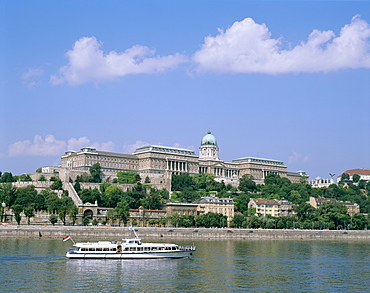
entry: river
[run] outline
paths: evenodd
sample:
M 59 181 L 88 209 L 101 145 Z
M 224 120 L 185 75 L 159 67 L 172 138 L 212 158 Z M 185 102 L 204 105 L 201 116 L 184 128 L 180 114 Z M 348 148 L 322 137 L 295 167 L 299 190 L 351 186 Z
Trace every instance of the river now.
M 69 260 L 64 257 L 65 253 L 72 243 L 54 239 L 40 238 L 0 238 L 0 292 L 370 292 L 370 246 L 367 241 L 355 240 L 345 241 L 315 240 L 195 240 L 197 250 L 191 259 L 153 260 Z M 193 240 L 161 239 L 162 242 L 171 242 L 181 244 L 192 244 Z

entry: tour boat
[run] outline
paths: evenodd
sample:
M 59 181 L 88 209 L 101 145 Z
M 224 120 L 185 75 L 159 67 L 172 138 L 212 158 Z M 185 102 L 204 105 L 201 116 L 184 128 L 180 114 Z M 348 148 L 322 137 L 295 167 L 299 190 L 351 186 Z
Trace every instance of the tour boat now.
M 74 249 L 70 249 L 66 254 L 67 259 L 163 259 L 167 258 L 172 259 L 185 258 L 189 258 L 195 250 L 196 246 L 180 246 L 175 244 L 161 243 L 145 243 L 140 240 L 134 230 L 131 230 L 135 233 L 135 238 L 123 239 L 120 241 L 107 241 L 91 242 L 73 243 Z M 72 240 L 71 237 L 67 236 L 62 240 Z

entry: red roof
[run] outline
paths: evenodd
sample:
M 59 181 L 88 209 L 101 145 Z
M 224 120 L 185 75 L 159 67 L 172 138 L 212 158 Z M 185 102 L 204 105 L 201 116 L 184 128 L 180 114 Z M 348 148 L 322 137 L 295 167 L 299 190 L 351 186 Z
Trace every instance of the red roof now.
M 251 199 L 257 204 L 272 205 L 279 205 L 279 202 L 276 200 L 271 200 L 259 198 L 260 199 Z
M 352 170 L 348 170 L 342 173 L 343 174 L 339 176 L 341 176 L 345 173 L 346 173 L 352 176 L 352 175 L 356 174 L 361 175 L 370 175 L 370 169 L 350 169 Z

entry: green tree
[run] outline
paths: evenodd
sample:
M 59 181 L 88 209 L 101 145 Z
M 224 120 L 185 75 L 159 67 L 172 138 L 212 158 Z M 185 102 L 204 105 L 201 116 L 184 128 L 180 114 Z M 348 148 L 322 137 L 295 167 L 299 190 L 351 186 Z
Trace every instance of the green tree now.
M 23 174 L 19 176 L 19 181 L 26 182 L 32 181 L 32 179 L 29 174 Z
M 91 177 L 91 181 L 95 183 L 101 183 L 101 177 L 102 173 L 101 171 L 101 167 L 99 163 L 96 163 L 92 165 L 89 170 Z
M 60 200 L 58 196 L 55 192 L 51 191 L 50 191 L 46 194 L 46 198 L 45 201 L 46 207 L 49 212 L 50 213 L 55 214 L 53 213 L 57 213 L 59 205 L 60 205 Z
M 171 186 L 173 191 L 196 190 L 195 189 L 195 184 L 194 177 L 191 176 L 187 173 L 183 173 L 185 174 L 175 175 L 177 174 L 172 175 L 172 177 Z
M 16 195 L 18 189 L 10 182 L 3 182 L 5 183 L 0 183 L 0 199 L 1 203 L 4 202 L 8 207 L 13 205 L 15 203 Z
M 339 228 L 339 225 L 344 226 L 344 221 L 347 217 L 347 208 L 343 205 L 339 203 L 328 201 L 329 202 L 324 202 L 317 210 L 316 208 L 315 215 L 317 220 L 321 220 L 326 226 L 326 227 L 330 229 Z
M 13 214 L 14 212 L 15 219 L 18 225 L 20 225 L 21 219 L 21 214 L 23 210 L 23 206 L 19 204 L 16 204 L 12 206 Z
M 120 224 L 121 222 L 122 221 L 125 225 L 127 222 L 127 220 L 129 216 L 129 206 L 127 202 L 126 201 L 122 201 L 118 203 L 115 209 L 117 218 L 118 218 L 119 222 Z
M 346 173 L 343 173 L 341 177 L 341 181 L 348 180 L 350 179 L 350 174 Z
M 352 181 L 356 183 L 359 182 L 359 181 L 361 177 L 361 176 L 357 174 L 354 174 L 352 177 Z
M 39 181 L 47 181 L 44 175 L 41 175 L 38 180 Z
M 63 224 L 64 226 L 66 223 L 66 217 L 74 205 L 74 204 L 73 200 L 69 197 L 68 197 L 65 196 L 60 199 L 58 209 L 57 208 L 59 217 Z
M 57 178 L 56 177 L 56 181 L 55 179 L 54 182 L 50 185 L 50 189 L 55 190 L 61 190 L 63 189 L 63 185 L 61 179 Z
M 246 218 L 242 215 L 236 214 L 238 215 L 235 215 L 230 224 L 231 227 L 241 228 L 244 227 L 246 220 Z
M 53 226 L 58 222 L 58 216 L 56 214 L 52 214 L 49 216 L 49 220 Z
M 26 206 L 33 204 L 37 195 L 37 192 L 34 186 L 33 185 L 29 185 L 24 188 L 18 188 L 16 195 L 15 203 L 18 204 L 19 204 L 25 207 Z
M 85 226 L 89 225 L 90 221 L 91 220 L 87 217 L 84 217 L 82 221 L 83 226 Z
M 72 222 L 73 227 L 74 226 L 77 220 L 78 210 L 77 206 L 75 205 L 74 205 L 69 209 L 68 214 L 69 217 Z
M 143 181 L 147 184 L 151 183 L 150 179 L 147 175 L 145 178 L 145 181 Z
M 118 183 L 125 184 L 135 184 L 141 181 L 140 175 L 138 173 L 134 172 L 119 172 L 116 174 L 117 176 Z
M 4 172 L 1 177 L 0 180 L 1 183 L 8 182 L 13 182 L 15 181 L 13 177 L 12 173 L 8 172 Z
M 306 203 L 302 203 L 297 207 L 296 207 L 294 211 L 296 212 L 297 216 L 297 218 L 301 221 L 305 221 L 311 219 L 312 219 L 314 211 L 315 211 L 313 207 L 310 204 Z
M 101 196 L 101 198 L 102 206 L 112 208 L 116 207 L 117 203 L 123 198 L 124 192 L 118 186 L 112 185 L 110 186 L 108 186 L 105 191 Z
M 256 192 L 257 190 L 257 186 L 252 175 L 246 174 L 244 174 L 239 180 L 239 190 L 244 192 L 247 193 L 252 192 Z
M 35 216 L 34 210 L 32 206 L 28 206 L 24 209 L 24 213 L 27 218 L 27 222 L 29 226 L 30 224 L 30 218 L 31 218 Z

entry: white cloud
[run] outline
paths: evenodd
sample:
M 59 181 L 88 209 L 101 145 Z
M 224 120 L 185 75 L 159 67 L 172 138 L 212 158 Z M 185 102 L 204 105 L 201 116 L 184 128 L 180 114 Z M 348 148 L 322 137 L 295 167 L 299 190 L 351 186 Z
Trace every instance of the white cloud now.
M 57 140 L 55 138 L 53 135 L 47 135 L 44 140 L 41 135 L 36 135 L 33 140 L 34 141 L 28 140 L 15 142 L 8 147 L 8 152 L 9 156 L 13 157 L 18 156 L 54 156 L 58 154 L 62 155 L 66 147 L 66 142 Z
M 292 155 L 288 157 L 288 163 L 291 164 L 298 163 L 296 162 L 301 162 L 306 163 L 310 161 L 310 157 L 308 155 L 304 155 L 300 153 L 295 152 L 294 151 Z
M 333 31 L 323 31 L 315 30 L 309 35 L 308 40 L 288 50 L 282 48 L 282 39 L 273 39 L 269 30 L 265 24 L 257 24 L 251 17 L 235 23 L 225 31 L 219 29 L 219 34 L 214 37 L 210 36 L 206 37 L 201 49 L 193 55 L 192 60 L 197 65 L 196 72 L 205 72 L 210 71 L 224 73 L 263 73 L 270 74 L 312 72 L 325 72 L 348 68 L 370 68 L 370 25 L 358 16 L 354 16 L 352 21 L 341 29 L 340 35 L 336 37 Z
M 138 139 L 135 143 L 131 144 L 125 144 L 123 147 L 124 152 L 127 153 L 131 154 L 132 153 L 138 148 L 141 147 L 150 145 L 152 144 L 139 140 Z
M 183 146 L 179 143 L 176 143 L 172 145 L 174 146 L 172 147 L 185 149 L 189 150 L 193 150 L 195 149 L 194 146 Z
M 50 80 L 51 84 L 56 85 L 66 83 L 73 85 L 77 85 L 88 82 L 98 82 L 112 80 L 130 74 L 148 74 L 159 73 L 176 68 L 178 65 L 187 61 L 186 57 L 180 54 L 171 55 L 162 57 L 158 56 L 153 56 L 155 51 L 144 46 L 136 45 L 121 53 L 112 51 L 105 55 L 101 48 L 102 44 L 98 42 L 95 37 L 83 37 L 74 43 L 73 49 L 66 53 L 69 63 L 61 68 L 58 75 L 52 75 Z
M 112 151 L 114 150 L 114 145 L 111 141 L 103 143 L 91 142 L 87 137 L 73 138 L 69 139 L 68 142 L 63 141 L 55 139 L 54 135 L 46 135 L 44 139 L 39 135 L 35 135 L 33 141 L 29 140 L 19 141 L 12 144 L 8 148 L 8 154 L 10 157 L 33 156 L 61 156 L 65 151 L 70 150 L 79 150 L 83 147 L 91 146 L 99 150 Z
M 27 71 L 22 74 L 22 79 L 24 84 L 29 88 L 33 88 L 40 84 L 42 82 L 38 79 L 43 75 L 44 72 L 45 71 L 39 68 L 28 68 Z

